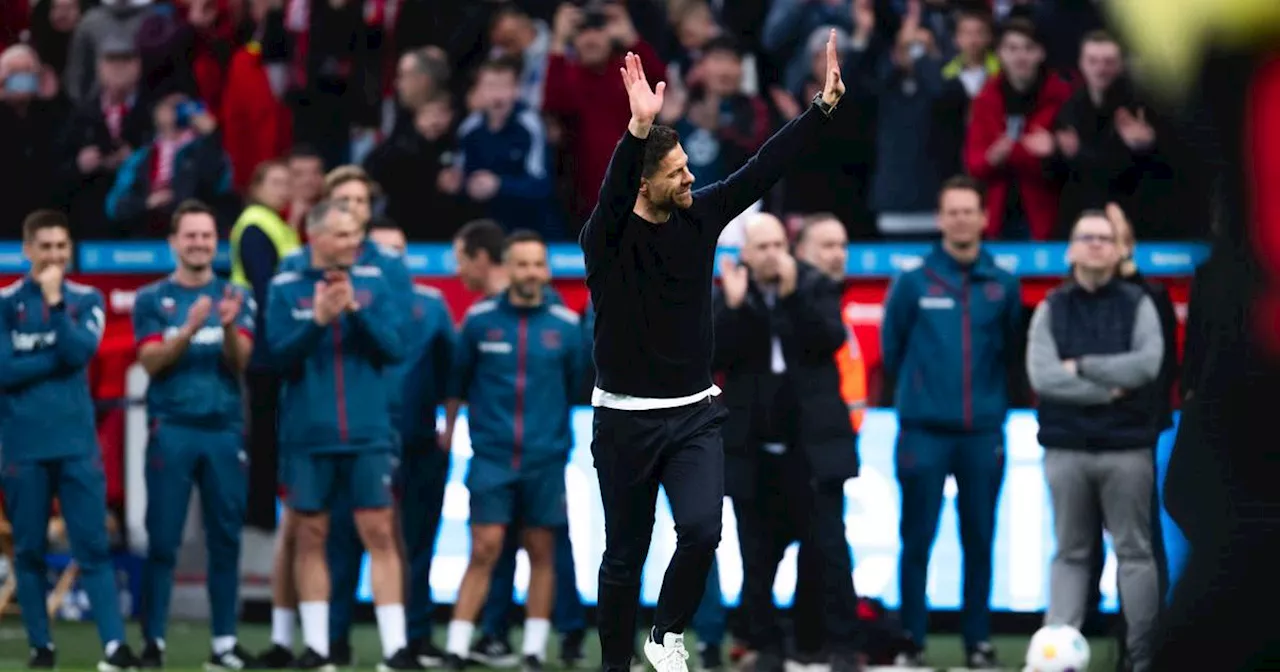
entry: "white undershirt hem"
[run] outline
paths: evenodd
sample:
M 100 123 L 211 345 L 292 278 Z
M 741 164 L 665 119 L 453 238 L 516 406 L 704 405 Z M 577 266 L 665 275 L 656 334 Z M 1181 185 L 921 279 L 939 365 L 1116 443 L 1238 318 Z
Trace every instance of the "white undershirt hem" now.
M 647 398 L 607 392 L 597 387 L 593 389 L 591 401 L 592 406 L 625 411 L 644 411 L 675 408 L 691 405 L 721 394 L 721 389 L 713 384 L 707 389 L 695 394 L 676 398 Z

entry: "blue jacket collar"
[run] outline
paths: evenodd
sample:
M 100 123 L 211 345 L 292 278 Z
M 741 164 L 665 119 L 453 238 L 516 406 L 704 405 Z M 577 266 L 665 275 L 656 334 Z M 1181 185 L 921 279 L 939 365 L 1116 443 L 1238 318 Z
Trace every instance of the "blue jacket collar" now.
M 500 309 L 513 312 L 522 313 L 537 313 L 546 311 L 551 304 L 550 298 L 544 290 L 541 303 L 535 306 L 517 306 L 511 302 L 509 291 L 503 291 L 495 298 Z
M 973 263 L 969 265 L 962 264 L 944 250 L 941 243 L 936 243 L 924 261 L 925 266 L 935 271 L 958 275 L 967 273 L 976 278 L 985 278 L 994 277 L 998 269 L 993 256 L 985 249 L 980 249 L 977 257 Z

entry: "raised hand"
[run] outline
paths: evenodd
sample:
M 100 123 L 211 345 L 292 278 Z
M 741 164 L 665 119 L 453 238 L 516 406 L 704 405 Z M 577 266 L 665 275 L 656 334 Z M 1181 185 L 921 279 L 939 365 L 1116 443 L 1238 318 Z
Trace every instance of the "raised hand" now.
M 230 286 L 227 286 L 222 297 L 217 306 L 220 324 L 225 328 L 233 326 L 235 321 L 239 314 L 245 297 Z
M 836 29 L 831 29 L 826 48 L 826 66 L 827 74 L 822 96 L 825 103 L 832 106 L 836 105 L 845 93 L 845 86 L 842 80 L 837 43 L 837 36 Z M 659 96 L 662 87 L 660 83 L 659 88 Z
M 42 292 L 43 297 L 48 305 L 54 305 L 60 302 L 62 298 L 62 285 L 65 271 L 61 266 L 54 264 L 46 267 L 36 276 L 36 280 Z
M 742 305 L 745 299 L 749 284 L 748 268 L 731 257 L 722 257 L 720 264 L 721 278 L 721 286 L 727 306 L 731 309 L 735 309 Z
M 211 312 L 212 306 L 212 299 L 207 296 L 200 296 L 188 309 L 183 329 L 189 334 L 193 334 L 203 327 Z
M 646 138 L 654 121 L 663 108 L 665 88 L 665 82 L 659 82 L 654 90 L 648 82 L 639 57 L 635 53 L 628 52 L 625 57 L 625 65 L 620 70 L 628 96 L 632 117 L 628 127 L 629 131 L 638 138 Z

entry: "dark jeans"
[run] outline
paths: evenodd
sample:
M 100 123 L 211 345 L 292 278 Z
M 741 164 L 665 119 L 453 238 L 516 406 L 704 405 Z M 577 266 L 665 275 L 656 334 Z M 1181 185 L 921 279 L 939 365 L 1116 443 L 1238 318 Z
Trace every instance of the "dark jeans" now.
M 245 375 L 248 411 L 248 453 L 251 457 L 249 468 L 248 501 L 246 511 L 246 525 L 265 530 L 275 530 L 276 524 L 278 481 L 277 415 L 280 384 L 274 372 L 250 368 Z
M 593 423 L 592 451 L 598 476 L 605 518 L 605 547 L 599 575 L 599 632 L 604 670 L 628 670 L 634 649 L 634 637 L 643 566 L 650 547 L 659 485 L 666 491 L 677 533 L 676 549 L 666 571 L 655 612 L 655 635 L 684 632 L 699 604 L 720 537 L 724 491 L 724 459 L 721 429 L 728 412 L 720 405 L 708 400 L 683 407 L 649 411 L 624 411 L 596 407 Z
M 779 565 L 788 546 L 797 540 L 815 550 L 820 559 L 818 575 L 821 581 L 826 641 L 834 649 L 856 649 L 856 595 L 852 580 L 852 565 L 843 524 L 844 497 L 842 483 L 815 484 L 803 459 L 794 454 L 774 455 L 763 453 L 759 457 L 758 480 L 753 497 L 735 497 L 733 502 L 737 519 L 743 559 L 743 581 L 742 602 L 748 643 L 756 650 L 784 655 L 785 635 L 779 622 L 772 589 Z

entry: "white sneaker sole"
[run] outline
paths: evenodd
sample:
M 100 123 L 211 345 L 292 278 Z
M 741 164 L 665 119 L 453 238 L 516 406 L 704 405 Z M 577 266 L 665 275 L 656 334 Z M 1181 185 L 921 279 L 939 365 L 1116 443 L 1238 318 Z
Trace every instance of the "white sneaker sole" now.
M 645 657 L 648 661 L 650 666 L 656 671 L 657 667 L 656 661 L 667 654 L 667 650 L 663 646 L 653 642 L 651 638 L 646 638 L 643 649 Z M 688 672 L 688 665 L 686 660 L 680 660 L 680 669 L 684 672 Z

